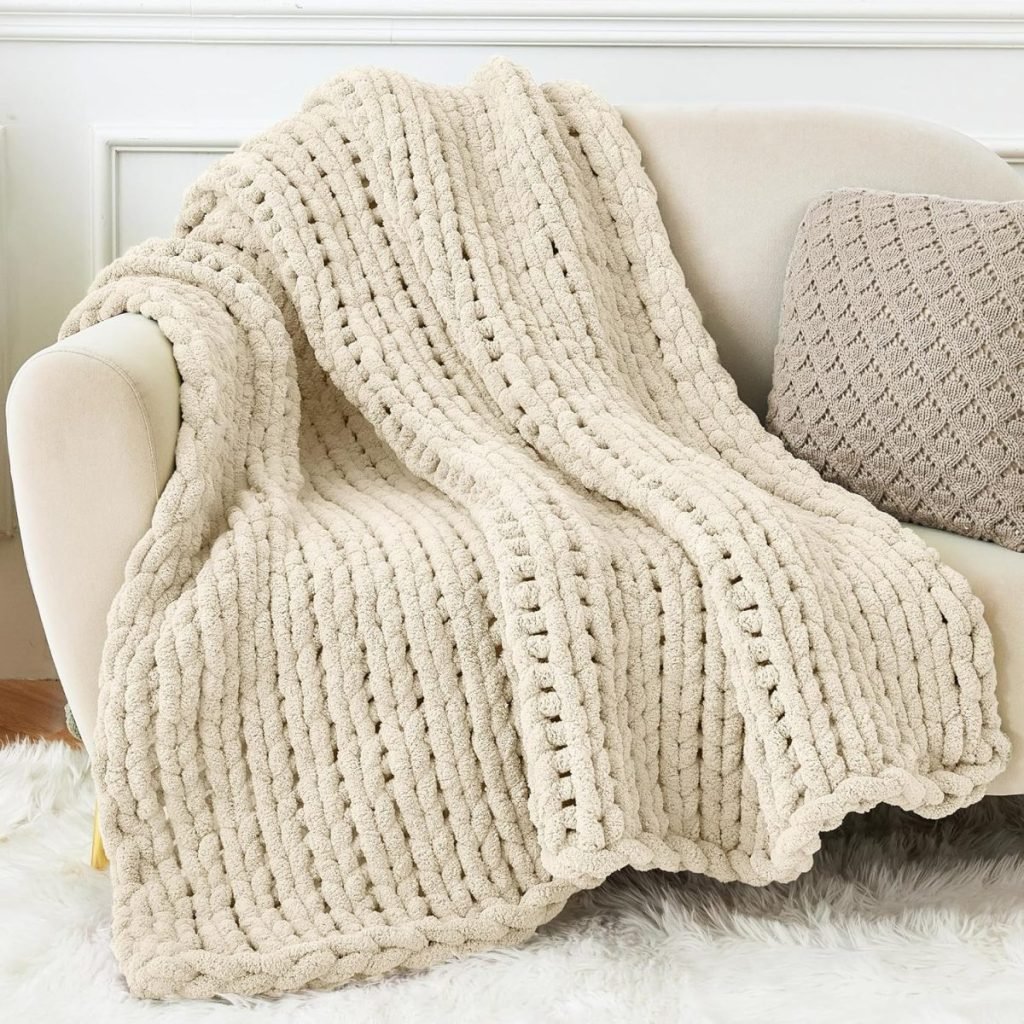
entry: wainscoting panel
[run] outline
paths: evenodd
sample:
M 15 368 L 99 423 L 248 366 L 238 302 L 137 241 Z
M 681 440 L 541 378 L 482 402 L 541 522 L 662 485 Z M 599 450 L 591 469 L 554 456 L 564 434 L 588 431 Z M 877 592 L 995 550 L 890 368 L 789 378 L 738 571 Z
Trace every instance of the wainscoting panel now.
M 93 274 L 134 245 L 148 238 L 166 235 L 172 231 L 185 192 L 209 164 L 236 147 L 253 129 L 238 128 L 160 127 L 150 123 L 128 127 L 95 126 L 93 130 L 94 161 L 92 238 L 93 242 Z
M 13 257 L 7 227 L 8 218 L 6 132 L 0 124 L 0 388 L 5 397 L 7 384 L 12 374 L 12 324 L 10 315 L 9 292 L 10 267 Z M 14 531 L 15 522 L 7 446 L 6 417 L 0 417 L 0 539 Z
M 183 191 L 206 164 L 242 137 L 291 112 L 316 83 L 353 64 L 383 64 L 439 82 L 460 82 L 488 57 L 501 53 L 526 65 L 539 78 L 576 78 L 619 103 L 814 103 L 883 108 L 942 122 L 983 139 L 1024 170 L 1024 4 L 1018 0 L 633 0 L 374 0 L 60 0 L 0 0 L 0 177 L 6 188 L 0 204 L 0 231 L 7 231 L 0 281 L 6 281 L 7 307 L 0 309 L 0 395 L 22 361 L 52 341 L 62 319 L 100 267 L 135 241 L 170 230 Z M 0 533 L 13 523 L 4 447 L 0 436 Z

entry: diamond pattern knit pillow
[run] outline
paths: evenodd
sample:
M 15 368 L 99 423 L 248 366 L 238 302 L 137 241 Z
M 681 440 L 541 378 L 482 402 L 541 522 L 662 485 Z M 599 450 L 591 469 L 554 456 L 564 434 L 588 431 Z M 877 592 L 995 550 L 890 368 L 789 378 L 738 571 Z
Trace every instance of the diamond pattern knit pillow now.
M 800 227 L 788 267 L 767 423 L 794 454 L 812 463 L 824 477 L 858 493 L 897 518 L 990 540 L 1024 552 L 1024 202 L 995 203 L 861 190 L 841 190 L 826 194 L 811 205 Z

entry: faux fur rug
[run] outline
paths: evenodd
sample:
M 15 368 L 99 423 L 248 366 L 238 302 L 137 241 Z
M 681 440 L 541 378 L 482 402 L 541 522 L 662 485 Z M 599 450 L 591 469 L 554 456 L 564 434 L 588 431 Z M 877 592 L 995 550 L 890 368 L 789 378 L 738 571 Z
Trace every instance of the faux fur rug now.
M 8 1021 L 81 1022 L 263 1022 L 416 1024 L 420 1022 L 598 1024 L 731 1024 L 735 1022 L 859 1022 L 1020 1024 L 1024 1002 L 1024 800 L 996 797 L 936 823 L 886 808 L 851 818 L 826 840 L 813 869 L 792 884 L 758 888 L 685 874 L 619 873 L 597 890 L 575 896 L 561 915 L 520 948 L 473 955 L 413 976 L 326 993 L 226 1002 L 151 1003 L 130 998 L 110 952 L 110 877 L 86 866 L 93 791 L 83 755 L 58 744 L 21 744 L 0 749 L 0 1008 Z

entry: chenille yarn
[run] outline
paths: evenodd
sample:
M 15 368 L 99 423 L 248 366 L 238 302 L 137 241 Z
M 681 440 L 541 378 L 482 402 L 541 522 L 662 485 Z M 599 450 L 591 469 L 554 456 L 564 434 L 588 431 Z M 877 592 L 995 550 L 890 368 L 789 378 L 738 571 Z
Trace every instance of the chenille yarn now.
M 795 878 L 845 813 L 886 801 L 938 817 L 979 798 L 1007 757 L 995 704 L 991 644 L 978 599 L 915 537 L 788 454 L 739 400 L 675 263 L 639 153 L 614 110 L 580 85 L 536 85 L 516 66 L 495 60 L 463 87 L 435 87 L 377 69 L 347 72 L 313 93 L 301 111 L 220 161 L 190 192 L 174 239 L 144 243 L 107 269 L 64 327 L 63 336 L 127 310 L 153 318 L 172 341 L 183 384 L 176 466 L 108 618 L 95 769 L 114 886 L 114 946 L 132 992 L 150 997 L 279 992 L 426 966 L 457 953 L 520 940 L 559 911 L 570 894 L 623 866 L 698 871 L 758 883 Z

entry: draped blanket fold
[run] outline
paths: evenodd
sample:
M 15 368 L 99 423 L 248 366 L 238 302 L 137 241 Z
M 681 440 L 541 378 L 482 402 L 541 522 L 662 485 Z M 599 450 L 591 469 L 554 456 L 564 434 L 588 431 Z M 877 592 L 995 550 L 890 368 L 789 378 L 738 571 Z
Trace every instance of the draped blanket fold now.
M 674 260 L 640 156 L 615 110 L 578 84 L 535 85 L 520 68 L 494 60 L 463 87 L 435 87 L 377 69 L 347 72 L 313 93 L 301 110 L 215 165 L 189 193 L 174 239 L 144 243 L 108 268 L 63 328 L 64 337 L 125 310 L 155 319 L 172 342 L 182 381 L 176 467 L 109 615 L 95 768 L 114 887 L 114 945 L 132 992 L 149 997 L 278 992 L 426 966 L 456 953 L 523 940 L 577 892 L 624 866 L 697 871 L 754 883 L 791 879 L 808 868 L 822 831 L 882 800 L 938 817 L 978 799 L 1008 756 L 996 709 L 991 644 L 978 599 L 910 532 L 788 455 L 737 397 Z

